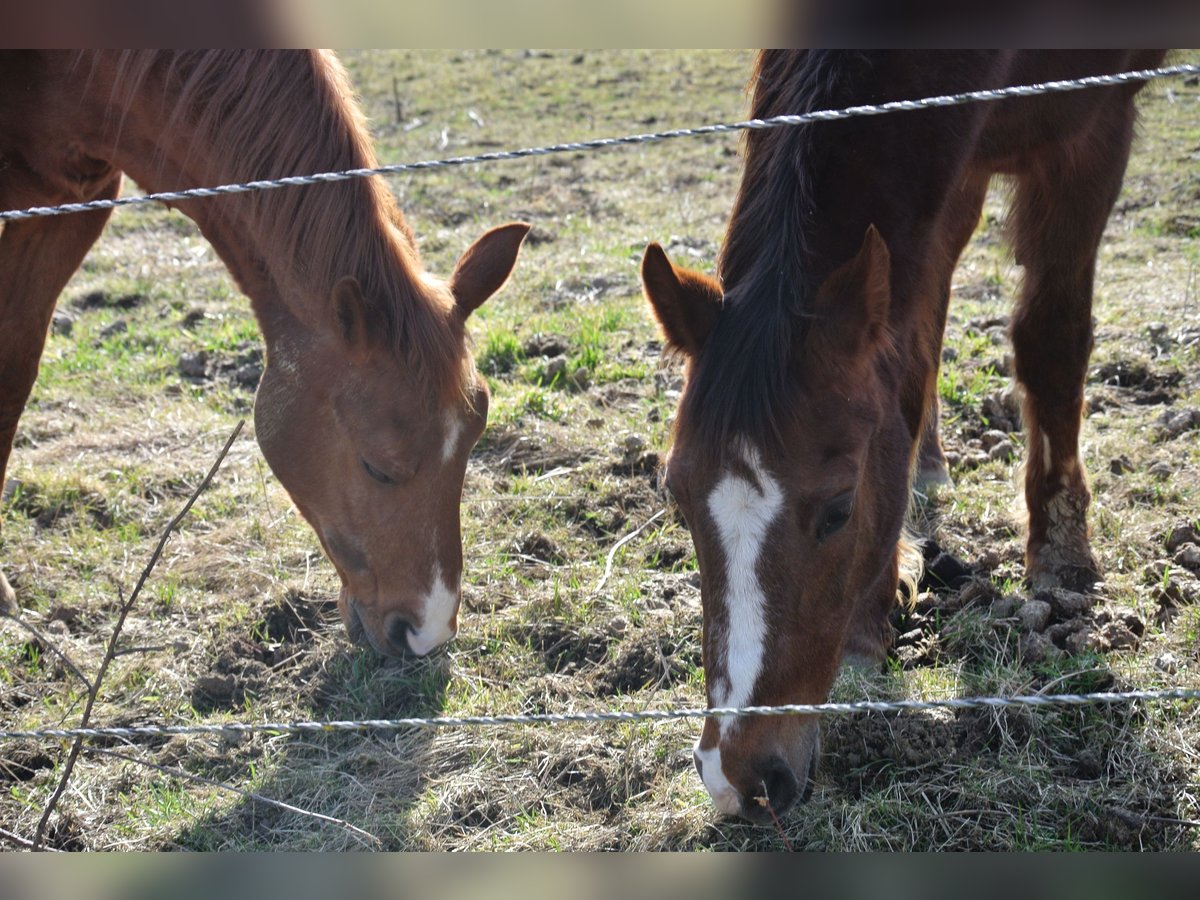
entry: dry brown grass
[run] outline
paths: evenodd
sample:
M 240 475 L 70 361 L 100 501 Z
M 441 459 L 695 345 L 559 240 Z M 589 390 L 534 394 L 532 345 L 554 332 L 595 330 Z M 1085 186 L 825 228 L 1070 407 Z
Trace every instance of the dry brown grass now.
M 697 584 L 690 540 L 674 508 L 615 552 L 611 576 L 597 592 L 611 548 L 668 504 L 657 478 L 680 374 L 660 349 L 637 288 L 636 264 L 646 240 L 661 240 L 680 262 L 711 268 L 739 170 L 733 140 L 703 140 L 393 179 L 431 269 L 443 273 L 484 226 L 524 217 L 537 227 L 510 287 L 473 322 L 478 358 L 494 389 L 492 421 L 469 466 L 464 513 L 467 580 L 460 638 L 434 660 L 391 662 L 349 645 L 330 605 L 337 577 L 246 437 L 169 548 L 127 625 L 124 645 L 151 648 L 117 657 L 94 717 L 104 723 L 333 718 L 685 706 L 703 703 Z M 669 722 L 304 737 L 182 738 L 111 749 L 343 821 L 372 835 L 114 757 L 84 754 L 52 825 L 55 847 L 103 849 L 465 849 L 781 849 L 778 834 L 717 817 L 690 764 L 694 723 Z M 1200 89 L 1175 81 L 1146 91 L 1143 133 L 1101 255 L 1085 458 L 1094 479 L 1096 548 L 1107 575 L 1099 607 L 1074 652 L 1033 663 L 1011 605 L 923 597 L 886 673 L 847 673 L 833 691 L 837 699 L 1198 685 L 1200 611 L 1186 570 L 1159 571 L 1169 529 L 1197 518 L 1200 472 L 1195 430 L 1171 435 L 1156 424 L 1166 411 L 1200 407 L 1200 252 L 1190 219 L 1199 195 Z M 157 537 L 253 399 L 232 373 L 259 341 L 246 304 L 189 222 L 162 210 L 123 210 L 59 303 L 75 320 L 71 334 L 52 337 L 10 474 L 21 483 L 6 508 L 0 552 L 29 619 L 89 674 L 99 662 L 116 613 L 111 579 L 130 586 Z M 1190 849 L 1196 845 L 1197 711 L 1170 704 L 1097 709 L 855 717 L 828 721 L 822 772 L 812 801 L 784 819 L 788 839 L 799 849 Z M 352 54 L 349 60 L 387 161 L 733 119 L 743 114 L 748 53 L 403 53 Z M 922 512 L 941 544 L 987 574 L 993 596 L 1024 598 L 1014 462 L 969 462 L 1007 378 L 1002 324 L 1020 274 L 999 245 L 1002 194 L 997 190 L 956 278 L 943 381 L 948 446 L 960 455 L 956 489 Z M 28 728 L 77 720 L 82 695 L 76 677 L 12 622 L 0 623 L 0 724 Z M 0 828 L 29 836 L 59 771 L 58 744 L 0 743 Z M 546 335 L 559 337 L 568 370 L 588 369 L 588 389 L 547 382 Z M 1135 615 L 1145 631 L 1131 646 L 1112 647 L 1113 615 Z M 212 377 L 185 377 L 181 357 L 207 351 Z M 106 298 L 143 297 L 130 308 L 76 305 L 95 290 Z M 395 122 L 391 74 L 399 78 L 404 117 Z M 103 339 L 100 331 L 120 317 L 129 330 Z

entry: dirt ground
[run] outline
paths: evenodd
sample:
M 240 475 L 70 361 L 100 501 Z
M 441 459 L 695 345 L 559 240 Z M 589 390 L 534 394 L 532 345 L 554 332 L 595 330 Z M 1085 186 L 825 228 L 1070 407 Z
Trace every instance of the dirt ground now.
M 250 425 L 162 558 L 126 626 L 94 716 L 97 724 L 222 722 L 660 708 L 703 705 L 698 578 L 689 535 L 659 480 L 682 373 L 664 357 L 636 281 L 645 242 L 658 239 L 677 262 L 711 271 L 740 171 L 737 138 L 715 137 L 391 178 L 430 269 L 441 274 L 483 229 L 518 217 L 535 225 L 511 284 L 471 320 L 477 359 L 494 392 L 489 428 L 471 458 L 464 495 L 465 594 L 459 638 L 429 660 L 389 661 L 348 642 L 334 607 L 338 578 L 261 458 Z M 966 586 L 926 592 L 895 618 L 896 646 L 884 672 L 842 674 L 834 700 L 1200 686 L 1200 217 L 1200 85 L 1174 78 L 1143 91 L 1141 134 L 1100 255 L 1083 450 L 1094 492 L 1094 544 L 1106 578 L 1093 594 L 1031 593 L 1022 583 L 1021 511 L 1015 488 L 1022 453 L 1006 325 L 1021 273 L 1002 245 L 1004 189 L 998 182 L 956 277 L 940 387 L 955 488 L 914 508 L 914 525 L 972 568 Z M 121 211 L 62 297 L 35 394 L 23 418 L 5 492 L 0 558 L 40 639 L 10 620 L 0 621 L 0 728 L 73 725 L 86 692 L 49 643 L 90 675 L 100 663 L 119 601 L 238 419 L 249 415 L 263 354 L 250 309 L 192 223 L 175 213 L 141 206 Z M 697 722 L 636 723 L 303 736 L 195 737 L 89 744 L 51 825 L 51 844 L 62 849 L 783 849 L 784 835 L 718 816 L 691 765 Z M 796 849 L 1195 849 L 1199 838 L 1200 715 L 1192 704 L 1164 703 L 1044 710 L 940 712 L 831 718 L 824 723 L 822 764 L 813 798 L 781 823 Z M 381 160 L 402 161 L 731 120 L 744 116 L 749 52 L 373 51 L 345 55 L 372 121 Z M 0 742 L 0 829 L 29 837 L 62 770 L 65 742 Z M 664 511 L 611 556 L 614 545 Z

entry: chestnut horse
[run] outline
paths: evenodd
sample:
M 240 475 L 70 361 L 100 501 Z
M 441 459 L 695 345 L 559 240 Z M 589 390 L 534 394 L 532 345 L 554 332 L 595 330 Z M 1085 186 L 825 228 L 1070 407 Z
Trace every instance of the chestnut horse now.
M 465 333 L 466 317 L 507 281 L 528 226 L 517 222 L 489 231 L 467 250 L 446 282 L 423 271 L 412 232 L 378 178 L 178 202 L 175 206 L 196 223 L 251 301 L 268 351 L 254 409 L 257 438 L 267 461 L 317 535 L 342 580 L 339 607 L 350 634 L 385 654 L 427 653 L 455 634 L 462 564 L 459 506 L 467 456 L 484 429 L 488 405 L 487 387 L 474 368 Z M 124 171 L 149 192 L 376 165 L 370 139 L 344 69 L 333 55 L 319 52 L 28 52 L 0 51 L 0 210 L 116 197 Z M 56 298 L 102 230 L 108 211 L 7 222 L 0 237 L 0 485 L 20 415 L 33 384 Z M 13 591 L 0 573 L 0 603 L 13 604 Z
M 936 441 L 936 378 L 953 269 L 980 216 L 989 178 L 998 172 L 1013 179 L 1012 238 L 1025 278 L 1012 323 L 1016 375 L 1024 391 L 1025 497 L 1028 510 L 1027 575 L 1034 585 L 1077 584 L 1096 578 L 1086 519 L 1090 496 L 1078 448 L 1086 365 L 1092 344 L 1091 303 L 1097 245 L 1121 185 L 1133 133 L 1137 84 L 749 133 L 743 175 L 719 261 L 719 280 L 673 267 L 658 244 L 648 247 L 642 266 L 643 288 L 671 348 L 686 358 L 686 377 L 665 477 L 691 528 L 702 579 L 703 653 L 709 704 L 719 706 L 824 702 L 844 656 L 882 659 L 891 640 L 888 613 L 896 600 L 910 479 L 923 429 Z M 1165 55 L 1160 51 L 768 52 L 760 54 L 751 82 L 753 116 L 761 117 L 1155 66 Z M 819 753 L 818 723 L 813 717 L 707 719 L 695 750 L 696 767 L 719 810 L 761 821 L 808 794 Z

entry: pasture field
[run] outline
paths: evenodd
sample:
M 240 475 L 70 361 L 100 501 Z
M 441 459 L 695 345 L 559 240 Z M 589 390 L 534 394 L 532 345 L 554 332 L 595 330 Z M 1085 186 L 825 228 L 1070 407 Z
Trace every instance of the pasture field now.
M 389 179 L 432 271 L 448 275 L 456 256 L 484 229 L 518 217 L 534 224 L 511 284 L 471 319 L 477 360 L 493 391 L 489 428 L 471 458 L 464 495 L 465 592 L 458 639 L 430 660 L 388 661 L 349 643 L 335 609 L 337 577 L 246 431 L 167 549 L 129 620 L 94 716 L 95 724 L 223 722 L 685 707 L 704 704 L 698 580 L 689 534 L 659 481 L 681 370 L 664 357 L 636 278 L 645 243 L 660 240 L 676 262 L 711 271 L 739 176 L 738 139 L 717 137 L 413 174 Z M 1091 610 L 1035 615 L 1022 582 L 1022 547 L 1007 318 L 1021 272 L 1002 246 L 1003 186 L 997 184 L 956 277 L 940 387 L 956 488 L 914 510 L 914 521 L 980 575 L 960 593 L 925 594 L 896 620 L 897 647 L 882 674 L 845 673 L 833 691 L 838 700 L 1200 686 L 1200 86 L 1174 78 L 1143 90 L 1141 133 L 1100 256 L 1084 455 L 1092 478 L 1094 546 L 1106 576 Z M 210 736 L 93 744 L 82 756 L 49 830 L 51 846 L 67 849 L 783 849 L 780 833 L 718 816 L 690 762 L 696 721 L 224 739 Z M 141 206 L 120 211 L 65 293 L 9 470 L 0 555 L 29 622 L 91 674 L 113 628 L 119 586 L 129 592 L 162 530 L 206 471 L 237 419 L 250 416 L 262 347 L 249 306 L 197 230 L 180 214 Z M 781 823 L 796 849 L 1196 849 L 1200 838 L 1200 709 L 1166 703 L 1033 711 L 947 712 L 827 719 L 816 792 Z M 381 161 L 403 161 L 732 120 L 745 115 L 749 51 L 370 52 L 344 55 L 371 118 Z M 0 620 L 0 728 L 75 724 L 85 692 L 43 642 Z M 66 743 L 0 742 L 0 828 L 29 837 L 61 772 Z M 665 510 L 612 556 L 611 576 L 602 580 L 611 548 Z M 273 807 L 228 787 L 290 804 Z

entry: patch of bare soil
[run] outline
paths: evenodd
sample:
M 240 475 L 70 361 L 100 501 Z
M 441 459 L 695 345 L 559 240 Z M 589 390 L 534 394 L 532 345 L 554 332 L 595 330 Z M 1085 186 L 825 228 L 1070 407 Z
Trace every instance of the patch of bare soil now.
M 689 671 L 700 664 L 699 648 L 694 642 L 668 628 L 660 626 L 642 630 L 620 644 L 615 656 L 604 663 L 593 677 L 593 687 L 597 696 L 619 695 L 645 689 L 660 689 L 676 685 L 686 678 Z
M 243 707 L 248 698 L 254 699 L 265 690 L 270 680 L 270 667 L 275 657 L 274 651 L 258 642 L 241 638 L 231 638 L 219 651 L 208 672 L 195 680 L 191 693 L 191 704 L 200 713 L 210 713 L 223 710 L 236 710 Z

